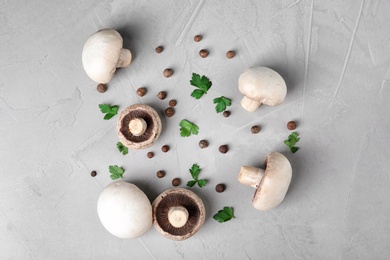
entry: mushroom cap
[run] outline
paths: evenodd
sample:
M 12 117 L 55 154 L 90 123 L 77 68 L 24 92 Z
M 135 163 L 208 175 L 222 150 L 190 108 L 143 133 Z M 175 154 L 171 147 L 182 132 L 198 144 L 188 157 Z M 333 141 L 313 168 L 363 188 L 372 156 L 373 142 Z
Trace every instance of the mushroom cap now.
M 97 207 L 98 215 L 104 227 L 112 234 L 120 238 L 136 238 L 142 235 L 148 231 L 152 224 L 152 208 L 149 200 L 143 191 L 133 184 L 121 181 L 108 184 L 98 198 Z
M 260 66 L 256 66 L 247 69 L 240 75 L 238 84 L 240 92 L 247 97 L 257 102 L 263 103 L 270 106 L 274 106 L 278 105 L 284 101 L 287 91 L 286 83 L 280 75 L 275 71 L 269 68 Z
M 286 194 L 291 181 L 292 174 L 292 170 L 291 165 L 287 158 L 279 152 L 273 152 L 268 154 L 266 158 L 266 165 L 265 173 L 254 195 L 253 201 L 253 205 L 256 209 L 261 210 L 269 210 L 274 208 L 280 204 L 283 200 Z
M 134 149 L 143 149 L 148 147 L 152 145 L 159 137 L 161 133 L 161 120 L 157 112 L 151 107 L 147 105 L 139 104 L 135 104 L 124 109 L 119 116 L 117 124 L 117 130 L 119 139 L 126 147 Z M 130 121 L 135 118 L 141 118 L 145 120 L 147 127 L 144 133 L 140 136 L 136 136 L 130 132 L 129 127 Z
M 82 54 L 82 61 L 84 69 L 88 76 L 93 80 L 99 83 L 109 83 L 114 76 L 123 46 L 123 39 L 117 31 L 113 29 L 102 29 L 93 34 L 86 42 L 83 49 Z
M 205 208 L 203 202 L 196 194 L 189 190 L 182 188 L 172 188 L 162 193 L 156 198 L 152 204 L 153 212 L 153 223 L 158 232 L 170 239 L 179 241 L 187 239 L 196 233 L 202 226 L 205 220 Z M 189 214 L 188 220 L 186 224 L 178 229 L 169 223 L 168 216 L 170 208 L 176 206 L 182 206 L 186 208 Z

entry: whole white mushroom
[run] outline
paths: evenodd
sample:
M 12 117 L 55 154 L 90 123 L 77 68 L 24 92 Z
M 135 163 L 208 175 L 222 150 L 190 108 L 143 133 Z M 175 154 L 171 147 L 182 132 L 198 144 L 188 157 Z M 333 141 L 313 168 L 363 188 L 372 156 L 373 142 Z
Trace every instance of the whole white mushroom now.
M 82 54 L 82 61 L 84 69 L 89 77 L 96 82 L 104 84 L 110 82 L 114 75 L 117 68 L 126 67 L 131 63 L 132 56 L 130 51 L 127 49 L 123 49 L 123 39 L 117 31 L 113 29 L 102 29 L 90 36 L 90 38 L 85 43 Z
M 244 95 L 243 99 L 241 100 L 241 104 L 243 108 L 250 112 L 254 112 L 257 108 L 263 104 L 274 106 L 278 105 L 284 101 L 287 91 L 286 83 L 280 75 L 275 71 L 266 67 L 256 66 L 247 69 L 240 75 L 238 84 L 240 92 Z
M 266 156 L 266 169 L 264 170 L 259 168 L 247 166 L 242 166 L 238 177 L 238 181 L 243 184 L 250 186 L 256 189 L 252 202 L 254 207 L 259 210 L 270 210 L 278 206 L 283 200 L 286 194 L 290 184 L 292 176 L 292 168 L 290 162 L 283 154 L 276 152 L 272 152 Z
M 136 238 L 141 236 L 151 228 L 153 218 L 152 213 L 152 207 L 150 202 L 144 192 L 139 189 L 136 185 L 126 182 L 120 181 L 112 183 L 105 187 L 105 188 L 100 195 L 97 204 L 97 209 L 98 215 L 104 227 L 112 234 L 120 238 Z

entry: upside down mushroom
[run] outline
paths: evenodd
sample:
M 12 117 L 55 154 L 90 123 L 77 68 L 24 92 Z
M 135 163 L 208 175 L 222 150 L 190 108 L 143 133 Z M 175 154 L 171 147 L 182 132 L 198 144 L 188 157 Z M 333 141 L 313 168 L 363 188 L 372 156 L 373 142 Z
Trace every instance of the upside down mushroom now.
M 134 149 L 143 149 L 148 147 L 154 144 L 154 143 L 159 137 L 161 133 L 161 120 L 157 112 L 151 107 L 146 105 L 140 104 L 137 104 L 130 106 L 123 110 L 118 118 L 117 127 L 118 136 L 120 140 L 126 147 Z
M 153 212 L 153 223 L 158 232 L 159 232 L 164 236 L 170 239 L 179 241 L 187 239 L 195 234 L 202 226 L 205 220 L 205 208 L 203 202 L 196 194 L 189 190 L 181 188 L 173 188 L 164 192 L 157 197 L 152 204 Z

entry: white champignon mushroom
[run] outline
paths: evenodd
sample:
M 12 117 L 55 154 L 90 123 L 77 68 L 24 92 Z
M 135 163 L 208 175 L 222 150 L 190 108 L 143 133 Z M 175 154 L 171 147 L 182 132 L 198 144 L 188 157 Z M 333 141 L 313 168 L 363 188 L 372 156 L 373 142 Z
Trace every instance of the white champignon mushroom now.
M 256 167 L 242 166 L 238 177 L 238 181 L 243 184 L 256 188 L 256 191 L 253 198 L 253 207 L 259 210 L 269 210 L 278 206 L 283 200 L 286 194 L 291 181 L 292 173 L 291 164 L 285 156 L 277 152 L 272 152 L 266 156 L 266 169 L 264 170 Z
M 135 238 L 139 237 L 145 233 L 150 229 L 153 220 L 151 203 L 143 191 L 133 184 L 120 181 L 112 183 L 105 188 L 100 195 L 97 204 L 98 215 L 104 227 L 112 234 L 120 238 Z
M 149 106 L 141 104 L 135 104 L 128 107 L 121 112 L 118 119 L 117 126 L 118 137 L 122 144 L 129 148 L 134 149 L 144 149 L 154 144 L 159 137 L 162 129 L 161 120 L 156 110 Z
M 82 61 L 84 69 L 89 77 L 96 82 L 101 83 L 106 83 L 110 82 L 114 75 L 117 68 L 126 67 L 131 63 L 132 56 L 130 51 L 127 49 L 123 49 L 123 39 L 117 31 L 113 29 L 102 29 L 92 35 L 85 43 L 82 54 Z
M 266 67 L 256 66 L 247 69 L 240 75 L 238 84 L 240 92 L 244 95 L 243 99 L 241 100 L 241 104 L 243 108 L 250 112 L 254 112 L 257 108 L 263 104 L 274 106 L 278 105 L 284 101 L 287 91 L 286 83 L 280 75 L 275 71 Z
M 189 190 L 181 188 L 172 188 L 162 193 L 156 198 L 152 204 L 153 212 L 153 222 L 156 230 L 166 237 L 170 239 L 179 241 L 187 239 L 194 235 L 204 224 L 206 214 L 204 205 L 201 199 L 196 194 Z

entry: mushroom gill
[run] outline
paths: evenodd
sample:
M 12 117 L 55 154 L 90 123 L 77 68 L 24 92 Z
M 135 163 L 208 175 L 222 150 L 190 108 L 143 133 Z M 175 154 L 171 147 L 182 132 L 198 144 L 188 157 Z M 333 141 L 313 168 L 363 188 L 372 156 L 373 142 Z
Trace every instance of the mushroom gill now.
M 170 234 L 176 236 L 183 236 L 189 233 L 196 228 L 200 218 L 200 210 L 195 200 L 188 196 L 181 194 L 173 193 L 175 194 L 168 194 L 163 197 L 161 201 L 158 205 L 157 204 L 155 217 L 157 222 L 161 229 Z M 188 210 L 189 216 L 187 221 L 185 225 L 179 228 L 177 228 L 170 224 L 168 217 L 168 213 L 170 208 L 176 206 L 182 206 Z
M 120 130 L 120 131 L 124 136 L 127 140 L 137 143 L 143 142 L 150 139 L 152 137 L 153 133 L 154 123 L 152 118 L 146 111 L 142 110 L 135 110 L 128 112 L 128 114 L 123 118 L 122 122 L 122 126 Z M 130 132 L 129 127 L 128 127 L 131 120 L 136 118 L 140 118 L 144 119 L 147 125 L 147 127 L 145 131 L 142 135 L 138 136 L 136 136 Z

